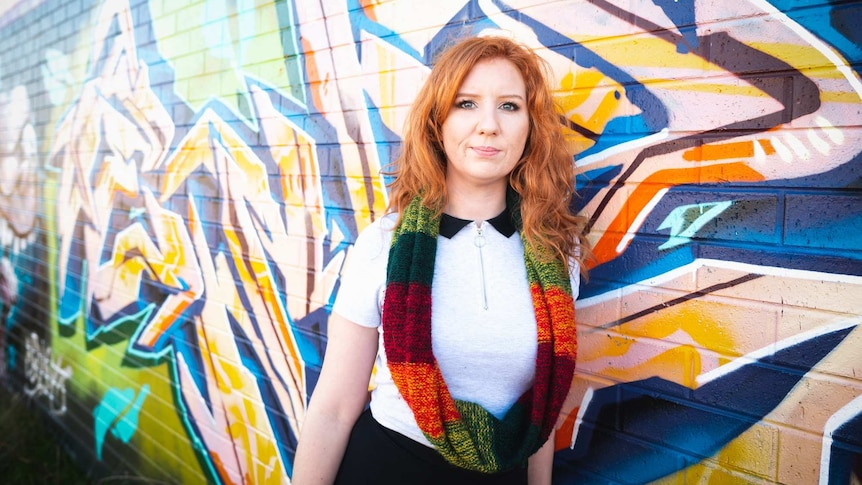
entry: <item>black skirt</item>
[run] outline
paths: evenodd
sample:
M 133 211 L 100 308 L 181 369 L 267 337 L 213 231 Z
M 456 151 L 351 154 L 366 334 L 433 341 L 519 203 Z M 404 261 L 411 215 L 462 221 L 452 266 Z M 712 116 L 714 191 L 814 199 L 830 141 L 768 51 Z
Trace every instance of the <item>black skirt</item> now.
M 351 433 L 347 447 L 335 481 L 335 485 L 357 485 L 362 484 L 391 485 L 523 485 L 527 484 L 527 465 L 514 470 L 493 474 L 488 474 L 467 470 L 448 463 L 437 451 L 381 425 L 372 416 L 370 410 L 366 410 L 359 418 Z

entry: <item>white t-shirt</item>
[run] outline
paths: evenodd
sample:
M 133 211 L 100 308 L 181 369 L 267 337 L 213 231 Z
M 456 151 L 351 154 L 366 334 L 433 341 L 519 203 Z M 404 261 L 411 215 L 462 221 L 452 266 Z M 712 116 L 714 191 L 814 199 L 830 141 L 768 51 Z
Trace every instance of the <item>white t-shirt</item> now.
M 472 221 L 451 237 L 439 236 L 432 286 L 432 347 L 443 377 L 453 398 L 478 403 L 499 419 L 533 383 L 537 345 L 535 316 L 523 258 L 523 245 L 517 232 L 508 235 L 501 234 L 494 225 L 485 220 L 481 225 L 485 243 L 480 249 L 475 242 L 479 226 Z M 377 329 L 380 333 L 375 382 L 371 400 L 371 413 L 380 424 L 431 447 L 418 427 L 411 410 L 401 396 L 391 377 L 386 361 L 382 335 L 381 316 L 384 298 L 389 249 L 397 214 L 389 214 L 374 222 L 360 234 L 347 260 L 333 311 L 359 325 Z M 577 295 L 579 275 L 576 269 L 571 275 L 573 292 Z

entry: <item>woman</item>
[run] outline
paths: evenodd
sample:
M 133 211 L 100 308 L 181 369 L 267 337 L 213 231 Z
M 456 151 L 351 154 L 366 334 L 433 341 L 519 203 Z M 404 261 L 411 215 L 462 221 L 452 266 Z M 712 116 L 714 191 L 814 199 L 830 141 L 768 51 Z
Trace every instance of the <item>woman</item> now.
M 573 292 L 577 290 L 582 220 L 569 212 L 574 183 L 574 166 L 545 75 L 546 66 L 533 52 L 504 37 L 483 37 L 464 40 L 443 53 L 419 93 L 407 121 L 396 176 L 391 188 L 389 213 L 362 232 L 352 251 L 329 323 L 329 340 L 322 371 L 307 412 L 296 455 L 293 483 L 464 484 L 551 483 L 554 426 L 573 375 L 576 350 Z M 369 411 L 365 411 L 368 384 L 375 358 L 378 362 Z

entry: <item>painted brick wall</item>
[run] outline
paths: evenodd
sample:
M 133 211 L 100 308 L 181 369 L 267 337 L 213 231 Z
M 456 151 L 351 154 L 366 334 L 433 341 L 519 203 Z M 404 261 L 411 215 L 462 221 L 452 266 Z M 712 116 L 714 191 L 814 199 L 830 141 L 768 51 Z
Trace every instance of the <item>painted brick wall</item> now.
M 862 483 L 862 86 L 860 79 L 862 2 L 817 0 L 441 1 L 431 2 L 336 0 L 7 0 L 0 4 L 0 292 L 3 306 L 0 371 L 4 384 L 36 402 L 83 465 L 99 476 L 133 473 L 168 482 L 289 483 L 297 432 L 325 350 L 328 312 L 338 288 L 339 273 L 358 233 L 385 210 L 387 195 L 381 171 L 398 149 L 403 117 L 435 54 L 453 38 L 497 29 L 514 36 L 549 60 L 580 169 L 578 210 L 589 216 L 596 261 L 578 302 L 579 369 L 558 427 L 555 483 Z

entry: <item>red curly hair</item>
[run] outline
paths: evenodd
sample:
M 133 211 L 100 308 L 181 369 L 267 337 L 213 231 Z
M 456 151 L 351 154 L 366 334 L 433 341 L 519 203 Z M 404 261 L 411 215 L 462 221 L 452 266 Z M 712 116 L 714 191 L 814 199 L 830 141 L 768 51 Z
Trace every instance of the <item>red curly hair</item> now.
M 528 243 L 535 248 L 545 248 L 540 253 L 553 255 L 563 261 L 578 260 L 581 272 L 585 273 L 584 257 L 588 249 L 582 233 L 586 218 L 572 214 L 570 206 L 575 184 L 575 166 L 572 152 L 564 136 L 561 123 L 561 112 L 555 103 L 549 82 L 550 70 L 546 62 L 531 50 L 507 38 L 488 36 L 467 38 L 452 46 L 440 56 L 414 101 L 405 123 L 400 156 L 394 162 L 394 180 L 390 185 L 389 212 L 402 212 L 417 194 L 421 195 L 425 206 L 441 212 L 447 198 L 446 173 L 447 162 L 442 141 L 441 128 L 454 104 L 457 93 L 464 79 L 478 62 L 498 58 L 510 61 L 521 74 L 525 83 L 530 127 L 524 153 L 509 176 L 509 186 L 520 195 L 523 232 Z

